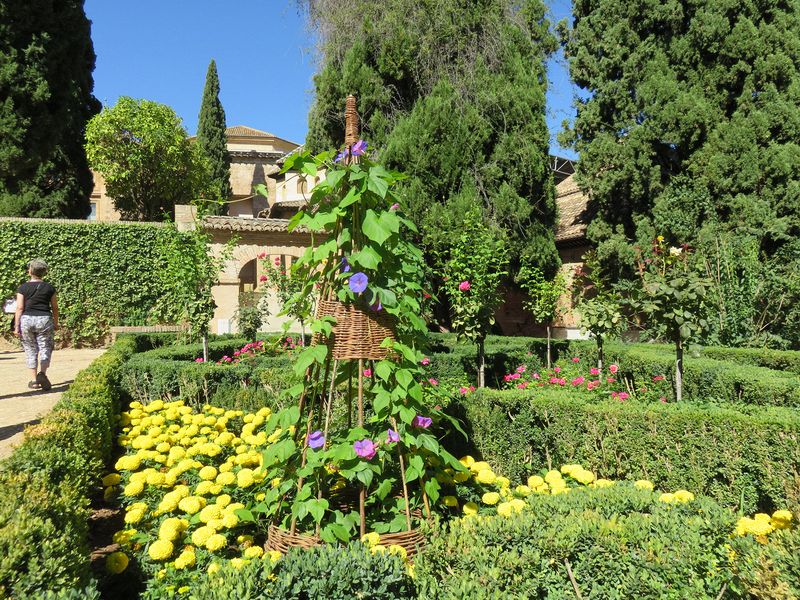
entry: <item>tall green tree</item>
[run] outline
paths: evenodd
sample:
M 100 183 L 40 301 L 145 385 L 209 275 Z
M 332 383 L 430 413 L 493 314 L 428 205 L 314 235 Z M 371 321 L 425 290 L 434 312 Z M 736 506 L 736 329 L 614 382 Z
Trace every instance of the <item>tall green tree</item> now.
M 548 166 L 548 134 L 545 121 L 546 59 L 555 46 L 541 0 L 481 0 L 475 3 L 458 0 L 393 0 L 379 3 L 362 0 L 344 4 L 335 0 L 308 0 L 310 20 L 319 33 L 322 67 L 315 79 L 316 98 L 309 117 L 308 147 L 316 151 L 340 146 L 344 136 L 343 111 L 347 94 L 357 95 L 364 137 L 390 167 L 401 169 L 410 175 L 402 191 L 405 209 L 421 231 L 421 242 L 428 254 L 446 260 L 447 252 L 464 228 L 464 216 L 474 208 L 503 232 L 513 270 L 526 255 L 549 275 L 559 266 L 553 235 L 555 212 L 553 183 Z
M 208 68 L 199 116 L 197 134 L 197 143 L 208 158 L 210 169 L 209 199 L 212 200 L 208 206 L 209 211 L 216 214 L 227 214 L 227 204 L 213 201 L 225 201 L 229 199 L 232 193 L 230 182 L 230 157 L 227 146 L 225 111 L 219 99 L 220 85 L 215 61 L 212 59 Z
M 800 265 L 791 241 L 800 234 L 800 81 L 800 11 L 795 3 L 776 0 L 731 2 L 720 0 L 693 2 L 686 0 L 575 0 L 573 27 L 564 34 L 572 79 L 589 93 L 587 99 L 578 102 L 575 122 L 561 139 L 579 151 L 578 179 L 591 193 L 590 208 L 595 215 L 587 232 L 605 266 L 619 278 L 633 278 L 637 244 L 645 248 L 659 233 L 671 243 L 709 244 L 715 254 L 719 239 L 753 238 L 760 260 L 774 273 L 786 267 L 777 257 L 792 257 L 794 273 Z M 765 295 L 752 296 L 755 305 L 741 314 L 764 315 L 766 306 L 792 306 L 799 300 L 786 281 L 775 304 L 775 286 L 762 286 Z M 797 329 L 796 325 L 777 318 L 768 335 Z M 743 255 L 741 264 L 733 265 L 731 274 L 757 266 L 750 255 Z M 761 274 L 752 272 L 745 279 L 761 279 Z M 783 341 L 800 345 L 800 338 Z M 757 323 L 748 329 L 760 330 Z
M 11 216 L 85 218 L 90 210 L 89 198 L 93 183 L 83 146 L 86 122 L 101 109 L 92 93 L 95 56 L 90 35 L 90 23 L 85 14 L 83 0 L 32 0 L 28 2 L 0 2 L 0 215 Z
M 150 101 L 121 97 L 115 106 L 106 108 L 89 122 L 87 128 L 87 153 L 91 166 L 101 173 L 105 179 L 107 192 L 125 220 L 161 220 L 165 214 L 173 216 L 175 204 L 188 204 L 207 194 L 209 183 L 208 160 L 199 146 L 190 142 L 180 119 L 169 106 Z

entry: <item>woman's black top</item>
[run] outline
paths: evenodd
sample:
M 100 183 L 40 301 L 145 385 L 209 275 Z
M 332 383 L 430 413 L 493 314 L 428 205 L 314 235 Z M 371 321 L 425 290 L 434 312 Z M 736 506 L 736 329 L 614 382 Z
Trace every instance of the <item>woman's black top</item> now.
M 55 288 L 49 283 L 42 281 L 24 283 L 18 288 L 17 293 L 22 294 L 25 300 L 24 305 L 23 315 L 38 316 L 47 316 L 51 315 L 51 300 L 56 292 Z

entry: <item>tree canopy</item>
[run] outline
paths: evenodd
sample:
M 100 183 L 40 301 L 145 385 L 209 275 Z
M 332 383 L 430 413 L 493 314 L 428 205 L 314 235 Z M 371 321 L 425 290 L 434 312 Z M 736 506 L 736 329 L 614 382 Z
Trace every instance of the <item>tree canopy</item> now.
M 561 139 L 579 151 L 578 178 L 583 188 L 591 191 L 590 209 L 594 216 L 587 235 L 597 245 L 598 257 L 617 278 L 633 278 L 637 245 L 645 248 L 659 234 L 675 245 L 686 243 L 701 248 L 708 272 L 719 280 L 720 289 L 748 289 L 747 298 L 717 293 L 717 342 L 746 343 L 777 336 L 800 344 L 800 314 L 795 273 L 800 266 L 800 117 L 800 14 L 794 4 L 776 0 L 731 2 L 714 0 L 698 3 L 685 0 L 575 0 L 573 28 L 565 33 L 565 45 L 573 80 L 590 93 L 588 99 L 578 102 L 575 122 Z
M 90 211 L 89 198 L 93 183 L 83 146 L 86 122 L 100 110 L 100 104 L 92 94 L 95 57 L 83 0 L 33 0 L 26 2 L 0 2 L 0 215 L 11 216 L 84 218 Z
M 315 151 L 341 146 L 344 135 L 343 111 L 347 94 L 357 95 L 364 137 L 388 165 L 410 174 L 401 192 L 407 212 L 421 230 L 422 243 L 429 255 L 444 257 L 462 230 L 464 216 L 474 208 L 503 231 L 512 265 L 528 255 L 546 272 L 553 273 L 558 264 L 553 235 L 555 212 L 553 183 L 548 166 L 548 134 L 545 121 L 546 59 L 555 47 L 541 0 L 484 0 L 468 3 L 452 0 L 393 0 L 388 2 L 308 0 L 309 18 L 319 33 L 322 64 L 315 81 L 316 98 L 310 114 L 307 145 Z
M 208 161 L 199 146 L 190 142 L 180 119 L 169 106 L 146 100 L 139 100 L 122 96 L 114 107 L 106 108 L 89 122 L 87 129 L 87 152 L 91 166 L 101 173 L 105 179 L 107 192 L 124 219 L 137 220 L 161 220 L 164 214 L 173 214 L 175 204 L 189 204 L 207 192 L 209 183 Z
M 208 67 L 198 122 L 197 137 L 197 143 L 208 159 L 210 171 L 210 180 L 208 196 L 213 201 L 225 201 L 229 199 L 232 193 L 230 182 L 230 158 L 227 147 L 226 122 L 224 109 L 219 99 L 220 85 L 215 61 L 212 59 Z M 218 214 L 227 214 L 227 204 L 219 203 L 209 203 L 209 211 Z

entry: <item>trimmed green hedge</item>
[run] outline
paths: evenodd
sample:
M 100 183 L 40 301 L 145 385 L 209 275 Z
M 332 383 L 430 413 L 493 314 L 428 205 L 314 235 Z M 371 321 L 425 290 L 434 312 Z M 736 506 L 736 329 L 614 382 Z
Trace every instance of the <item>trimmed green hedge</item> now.
M 714 359 L 743 364 L 763 367 L 779 371 L 783 371 L 800 374 L 800 351 L 794 351 L 752 348 L 740 348 L 706 347 L 701 352 L 703 356 Z
M 517 481 L 552 465 L 579 463 L 605 477 L 613 479 L 646 478 L 667 491 L 682 488 L 711 496 L 727 506 L 740 506 L 747 511 L 800 506 L 800 414 L 793 410 L 761 407 L 757 414 L 746 414 L 729 408 L 680 404 L 592 403 L 566 398 L 561 390 L 543 388 L 533 391 L 479 391 L 451 406 L 448 411 L 464 421 L 475 451 L 502 473 Z M 468 452 L 460 435 L 452 434 L 447 442 L 456 453 Z
M 120 398 L 117 382 L 121 365 L 138 350 L 151 347 L 152 341 L 147 338 L 121 337 L 111 348 L 77 376 L 75 381 L 49 414 L 37 425 L 28 429 L 23 442 L 0 466 L 0 597 L 28 598 L 44 592 L 85 586 L 89 580 L 89 563 L 87 543 L 88 502 L 111 456 L 114 433 L 120 408 Z

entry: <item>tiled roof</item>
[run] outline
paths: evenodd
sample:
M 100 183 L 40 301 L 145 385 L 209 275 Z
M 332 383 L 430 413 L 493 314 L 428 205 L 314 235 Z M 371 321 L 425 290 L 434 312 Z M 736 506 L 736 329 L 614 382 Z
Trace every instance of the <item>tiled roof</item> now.
M 274 134 L 256 129 L 251 127 L 240 125 L 226 127 L 226 135 L 230 137 L 276 137 Z
M 588 222 L 587 208 L 588 198 L 579 188 L 574 175 L 570 175 L 556 186 L 556 201 L 558 216 L 555 238 L 556 242 L 560 242 L 580 240 L 584 238 Z
M 249 232 L 279 232 L 288 233 L 287 227 L 290 220 L 285 219 L 263 218 L 247 218 L 224 216 L 206 216 L 203 221 L 205 230 Z M 306 232 L 305 228 L 298 227 L 292 232 Z

